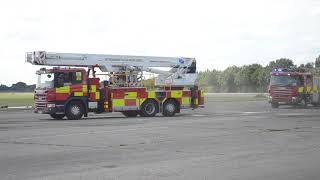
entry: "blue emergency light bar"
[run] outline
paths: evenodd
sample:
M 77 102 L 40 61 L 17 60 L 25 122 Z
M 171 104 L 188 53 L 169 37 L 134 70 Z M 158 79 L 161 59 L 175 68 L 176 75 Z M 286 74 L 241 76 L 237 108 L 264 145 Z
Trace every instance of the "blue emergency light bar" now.
M 271 71 L 276 72 L 289 72 L 289 70 L 285 68 L 275 68 Z

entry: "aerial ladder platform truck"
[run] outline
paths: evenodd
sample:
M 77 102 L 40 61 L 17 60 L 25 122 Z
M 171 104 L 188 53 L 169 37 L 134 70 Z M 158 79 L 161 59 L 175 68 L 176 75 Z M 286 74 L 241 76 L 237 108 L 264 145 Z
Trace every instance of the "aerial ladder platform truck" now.
M 63 53 L 40 51 L 26 52 L 26 61 L 34 65 L 45 66 L 36 72 L 38 79 L 34 93 L 35 107 L 35 113 L 49 114 L 53 119 L 62 119 L 65 117 L 71 120 L 75 120 L 87 117 L 89 112 L 98 113 L 120 112 L 127 117 L 135 117 L 139 115 L 143 117 L 154 117 L 158 112 L 166 116 L 173 116 L 177 113 L 180 113 L 182 109 L 195 109 L 200 107 L 204 107 L 204 93 L 196 84 L 197 73 L 196 72 L 196 61 L 194 58 L 176 57 L 139 56 L 94 54 Z M 146 80 L 146 73 L 151 73 L 156 77 Z M 49 69 L 48 66 L 55 66 Z

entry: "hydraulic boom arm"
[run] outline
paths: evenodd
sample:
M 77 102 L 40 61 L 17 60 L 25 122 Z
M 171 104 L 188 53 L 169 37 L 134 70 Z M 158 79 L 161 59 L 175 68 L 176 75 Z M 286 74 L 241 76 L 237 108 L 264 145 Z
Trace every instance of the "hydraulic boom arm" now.
M 171 85 L 194 85 L 196 77 L 196 61 L 194 58 L 178 57 L 168 57 L 146 56 L 136 56 L 118 55 L 96 54 L 61 53 L 40 51 L 36 51 L 32 52 L 26 52 L 26 61 L 30 63 L 35 65 L 52 66 L 64 66 L 87 67 L 99 67 L 101 71 L 106 72 L 136 71 L 142 71 L 151 72 L 160 75 L 156 80 L 156 85 L 161 85 L 166 83 L 170 81 Z M 170 68 L 170 70 L 168 71 L 157 69 L 160 68 Z

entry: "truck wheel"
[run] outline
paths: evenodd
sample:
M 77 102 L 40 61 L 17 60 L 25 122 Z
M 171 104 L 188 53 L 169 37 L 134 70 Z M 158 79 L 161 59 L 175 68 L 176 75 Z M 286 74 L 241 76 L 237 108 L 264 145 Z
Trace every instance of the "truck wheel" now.
M 277 102 L 271 102 L 271 107 L 274 108 L 279 108 L 279 103 Z
M 64 118 L 65 116 L 65 114 L 60 114 L 52 113 L 54 114 L 50 114 L 51 117 L 55 119 L 60 120 Z
M 177 107 L 178 108 L 176 103 L 175 101 L 170 99 L 171 100 L 167 100 L 163 105 L 163 110 L 162 114 L 165 116 L 174 116 L 177 111 Z
M 79 102 L 71 102 L 67 107 L 66 111 L 66 115 L 69 120 L 76 120 L 81 119 L 84 113 L 84 110 L 83 105 Z
M 158 106 L 156 101 L 154 100 L 148 99 L 150 100 L 146 100 L 141 106 L 141 113 L 140 115 L 144 117 L 154 117 L 158 111 Z
M 126 117 L 137 117 L 138 113 L 137 111 L 125 111 L 127 112 L 122 112 L 122 114 Z

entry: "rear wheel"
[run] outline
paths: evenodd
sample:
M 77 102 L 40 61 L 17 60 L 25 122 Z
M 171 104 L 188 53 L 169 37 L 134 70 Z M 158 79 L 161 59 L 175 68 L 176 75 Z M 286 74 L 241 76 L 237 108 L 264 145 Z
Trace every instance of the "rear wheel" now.
M 277 102 L 271 102 L 271 107 L 274 108 L 279 108 L 279 103 Z
M 137 117 L 138 113 L 137 111 L 125 111 L 127 112 L 122 112 L 122 114 L 126 117 Z
M 173 100 L 167 100 L 163 105 L 163 110 L 162 114 L 165 116 L 174 116 L 177 111 L 177 107 L 178 109 L 176 102 Z
M 64 118 L 65 116 L 65 114 L 60 114 L 52 113 L 54 114 L 50 114 L 51 117 L 55 119 L 60 120 Z
M 66 115 L 69 120 L 76 120 L 81 119 L 84 113 L 84 109 L 83 105 L 79 102 L 71 102 L 67 107 L 66 111 Z
M 144 117 L 151 117 L 155 116 L 158 111 L 158 105 L 156 101 L 154 100 L 148 99 L 150 100 L 146 100 L 141 106 L 141 111 L 140 115 Z

